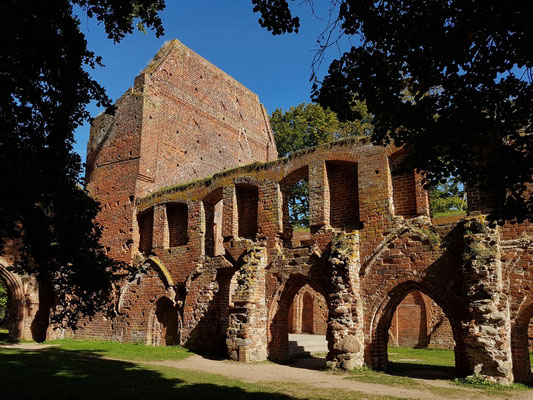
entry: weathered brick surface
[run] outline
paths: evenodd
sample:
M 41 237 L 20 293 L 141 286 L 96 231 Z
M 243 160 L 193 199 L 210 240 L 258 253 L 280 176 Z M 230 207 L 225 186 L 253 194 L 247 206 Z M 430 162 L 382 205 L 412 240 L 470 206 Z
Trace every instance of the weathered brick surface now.
M 218 352 L 242 361 L 287 358 L 290 306 L 301 289 L 307 286 L 324 298 L 327 306 L 328 366 L 348 369 L 365 364 L 386 370 L 389 331 L 418 332 L 408 343 L 418 342 L 425 333 L 428 346 L 454 346 L 457 374 L 477 373 L 499 383 L 530 379 L 527 329 L 533 313 L 532 225 L 528 224 L 489 226 L 481 216 L 435 224 L 430 220 L 428 194 L 422 189 L 422 174 L 409 173 L 397 176 L 394 170 L 402 151 L 392 145 L 385 147 L 350 139 L 295 153 L 278 161 L 266 113 L 253 93 L 174 40 L 163 47 L 151 64 L 136 79 L 133 88 L 119 100 L 117 115 L 96 118 L 88 148 L 88 189 L 104 205 L 98 220 L 104 225 L 103 243 L 113 258 L 145 266 L 147 272 L 137 281 L 119 283 L 109 313 L 84 322 L 80 329 L 67 335 L 161 344 L 179 343 L 204 352 Z M 288 188 L 303 178 L 309 181 L 310 231 L 303 237 L 295 237 L 288 221 Z M 471 213 L 486 212 L 485 197 L 469 189 Z M 410 331 L 399 316 L 406 305 L 417 310 Z M 471 231 L 475 221 L 484 221 L 479 231 Z

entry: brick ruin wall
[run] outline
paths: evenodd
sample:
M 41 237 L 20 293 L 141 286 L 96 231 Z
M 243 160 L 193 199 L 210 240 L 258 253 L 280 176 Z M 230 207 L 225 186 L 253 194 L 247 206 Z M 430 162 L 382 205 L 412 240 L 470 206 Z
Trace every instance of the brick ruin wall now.
M 294 154 L 287 159 L 235 168 L 196 182 L 170 187 L 145 196 L 135 202 L 139 222 L 148 215 L 150 229 L 141 228 L 139 260 L 169 278 L 164 290 L 173 290 L 178 321 L 177 341 L 199 352 L 219 353 L 244 361 L 265 358 L 280 359 L 287 356 L 288 332 L 326 333 L 330 344 L 329 365 L 347 368 L 365 363 L 381 369 L 387 366 L 386 345 L 420 347 L 455 348 L 457 374 L 479 372 L 496 381 L 510 380 L 515 365 L 514 376 L 521 380 L 518 348 L 505 347 L 514 331 L 526 338 L 512 320 L 513 303 L 522 313 L 529 292 L 527 279 L 531 263 L 529 244 L 530 226 L 513 227 L 514 233 L 488 227 L 481 216 L 434 225 L 429 217 L 427 196 L 417 174 L 395 180 L 393 165 L 398 151 L 392 147 L 384 148 L 352 140 L 341 142 Z M 304 237 L 287 229 L 287 198 L 283 189 L 301 179 L 308 179 L 310 191 L 310 230 Z M 470 311 L 480 305 L 472 300 L 464 279 L 480 279 L 476 271 L 481 260 L 490 266 L 502 297 L 484 300 L 495 304 L 493 309 L 478 308 L 478 317 Z M 154 343 L 153 323 L 147 322 L 135 335 L 148 343 Z M 173 229 L 182 230 L 187 227 L 186 242 L 172 247 L 168 239 Z M 491 315 L 508 318 L 508 330 L 490 330 Z M 115 317 L 113 330 L 122 332 L 119 340 L 131 340 L 126 332 L 131 329 Z M 139 303 L 155 307 L 156 298 L 148 299 L 138 290 Z M 187 210 L 187 222 L 170 216 L 176 209 Z M 395 206 L 396 200 L 409 205 L 411 211 Z M 94 323 L 91 329 L 77 335 L 95 335 Z M 309 298 L 313 298 L 313 314 L 301 312 L 311 308 Z M 158 321 L 159 330 L 173 323 Z M 510 285 L 513 279 L 522 279 L 513 290 Z M 411 182 L 413 187 L 406 191 L 404 182 Z M 516 235 L 523 239 L 507 239 L 506 235 Z M 503 343 L 493 349 L 488 343 Z M 104 330 L 99 333 L 103 338 L 110 334 Z M 465 253 L 473 257 L 465 264 Z M 143 318 L 151 312 L 143 309 Z M 513 293 L 523 293 L 522 300 Z
M 325 329 L 329 348 L 328 367 L 348 369 L 365 365 L 386 370 L 388 364 L 387 345 L 397 343 L 454 348 L 457 375 L 476 373 L 496 382 L 526 381 L 531 378 L 528 351 L 528 331 L 533 314 L 531 224 L 492 226 L 483 218 L 483 195 L 470 188 L 469 199 L 473 199 L 468 218 L 442 224 L 434 223 L 429 216 L 429 202 L 420 174 L 396 171 L 403 151 L 392 146 L 382 147 L 356 140 L 345 140 L 292 154 L 278 161 L 266 112 L 254 94 L 175 40 L 166 44 L 118 103 L 117 114 L 97 118 L 90 134 L 87 174 L 88 189 L 103 205 L 98 221 L 104 225 L 103 241 L 111 257 L 145 267 L 141 279 L 119 285 L 107 313 L 85 322 L 77 332 L 65 332 L 66 336 L 130 341 L 158 345 L 178 343 L 200 352 L 218 353 L 240 361 L 283 359 L 288 355 L 288 332 L 299 329 L 295 298 L 308 293 L 313 299 L 313 323 L 321 333 Z M 298 234 L 290 228 L 287 188 L 302 179 L 309 180 L 309 232 Z M 415 310 L 408 333 L 406 315 Z

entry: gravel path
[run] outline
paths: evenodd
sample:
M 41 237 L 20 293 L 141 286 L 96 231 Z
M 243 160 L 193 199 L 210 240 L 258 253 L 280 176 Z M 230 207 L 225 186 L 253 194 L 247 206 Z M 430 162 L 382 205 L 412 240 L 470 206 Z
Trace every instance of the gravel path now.
M 320 388 L 329 388 L 349 390 L 367 394 L 389 396 L 410 399 L 464 399 L 464 394 L 458 397 L 440 397 L 429 391 L 419 389 L 360 382 L 348 379 L 346 374 L 337 374 L 318 370 L 324 363 L 323 359 L 301 359 L 290 365 L 282 365 L 268 362 L 262 363 L 252 363 L 248 364 L 223 360 L 215 360 L 204 358 L 198 355 L 194 355 L 183 360 L 175 361 L 169 360 L 157 362 L 145 362 L 148 364 L 217 374 L 247 382 L 257 383 L 262 382 L 282 382 L 303 384 Z M 423 384 L 458 389 L 445 381 L 429 381 L 423 380 Z M 485 396 L 479 391 L 463 389 L 472 392 L 472 397 L 481 399 Z M 498 397 L 489 396 L 494 400 Z

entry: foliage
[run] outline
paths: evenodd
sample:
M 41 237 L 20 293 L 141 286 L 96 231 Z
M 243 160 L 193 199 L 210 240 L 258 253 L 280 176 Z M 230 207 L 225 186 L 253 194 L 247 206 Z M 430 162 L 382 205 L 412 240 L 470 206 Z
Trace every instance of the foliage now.
M 330 142 L 337 139 L 353 136 L 368 136 L 372 131 L 372 117 L 367 111 L 365 103 L 357 101 L 354 105 L 360 113 L 360 118 L 351 121 L 343 122 L 339 121 L 336 114 L 330 110 L 313 103 L 309 104 L 303 103 L 284 111 L 278 108 L 271 114 L 270 121 L 276 142 L 279 157 L 284 157 L 295 151 Z M 309 189 L 307 180 L 301 180 L 292 186 L 289 199 L 290 220 L 293 227 L 309 227 Z
M 364 102 L 357 102 L 354 106 L 359 110 L 361 117 L 348 122 L 340 122 L 335 113 L 314 103 L 308 104 L 304 103 L 290 107 L 287 111 L 277 108 L 269 118 L 276 142 L 279 157 L 284 157 L 295 151 L 330 142 L 334 140 L 346 137 L 367 135 L 372 132 L 371 117 L 368 113 Z
M 75 5 L 89 17 L 102 22 L 109 38 L 116 42 L 133 31 L 135 22 L 155 30 L 159 36 L 163 31 L 157 12 L 165 6 L 163 0 L 66 0 L 50 2 L 5 0 L 0 3 L 0 21 L 4 28 L 3 47 L 0 57 L 0 166 L 0 178 L 9 194 L 0 197 L 0 238 L 23 238 L 21 257 L 15 266 L 15 271 L 35 274 L 41 283 L 53 290 L 57 307 L 53 316 L 56 322 L 74 324 L 83 313 L 91 315 L 104 306 L 111 286 L 112 270 L 119 266 L 108 258 L 104 249 L 99 243 L 102 228 L 93 222 L 100 206 L 81 187 L 83 182 L 79 175 L 81 170 L 81 159 L 73 151 L 73 130 L 90 117 L 85 106 L 92 101 L 111 110 L 111 103 L 103 88 L 91 78 L 87 70 L 101 65 L 101 59 L 88 49 L 85 38 L 79 27 L 81 21 L 72 12 Z
M 5 320 L 7 308 L 8 295 L 7 288 L 3 280 L 1 278 L 0 280 L 0 328 L 4 326 L 6 321 Z
M 438 214 L 444 214 L 456 210 L 461 211 L 466 210 L 466 199 L 463 187 L 456 180 L 450 179 L 447 182 L 431 187 L 429 191 L 430 195 L 430 205 L 431 215 L 434 216 Z
M 319 48 L 321 53 L 345 34 L 354 45 L 330 65 L 327 76 L 314 86 L 313 99 L 336 112 L 341 120 L 352 120 L 356 114 L 352 107 L 356 99 L 365 99 L 368 109 L 374 116 L 373 140 L 378 143 L 394 142 L 397 146 L 408 145 L 412 149 L 404 160 L 406 168 L 424 170 L 431 185 L 443 184 L 451 175 L 472 186 L 478 185 L 498 199 L 491 218 L 499 221 L 533 219 L 533 198 L 526 193 L 532 183 L 533 147 L 532 133 L 533 111 L 533 29 L 527 2 L 489 0 L 485 1 L 430 0 L 416 1 L 394 0 L 372 1 L 331 0 L 330 14 Z M 260 23 L 278 34 L 299 29 L 299 21 L 292 17 L 287 0 L 263 0 L 255 10 L 263 14 Z M 271 16 L 283 9 L 283 19 Z

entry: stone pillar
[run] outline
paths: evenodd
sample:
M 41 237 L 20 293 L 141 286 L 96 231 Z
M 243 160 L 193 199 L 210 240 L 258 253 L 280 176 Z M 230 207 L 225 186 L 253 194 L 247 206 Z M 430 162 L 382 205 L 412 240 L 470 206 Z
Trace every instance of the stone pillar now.
M 229 324 L 226 342 L 230 359 L 243 362 L 258 361 L 264 361 L 267 357 L 267 310 L 265 296 L 265 269 L 267 262 L 267 251 L 264 246 L 252 245 L 243 258 L 243 265 L 237 273 L 237 287 L 233 296 L 233 306 L 230 310 L 229 317 Z
M 331 246 L 331 254 L 329 260 L 329 271 L 331 282 L 331 292 L 329 296 L 329 316 L 327 332 L 328 346 L 327 367 L 332 368 L 340 368 L 344 370 L 351 370 L 357 367 L 362 367 L 364 363 L 364 342 L 362 305 L 360 297 L 360 286 L 359 271 L 360 267 L 359 252 L 359 232 L 350 233 L 339 233 L 333 238 Z
M 465 221 L 465 242 L 463 271 L 465 286 L 465 293 L 470 315 L 468 320 L 462 321 L 465 337 L 465 351 L 470 371 L 491 381 L 501 384 L 511 384 L 513 380 L 510 339 L 510 309 L 508 296 L 504 293 L 498 227 L 491 227 L 482 215 Z

